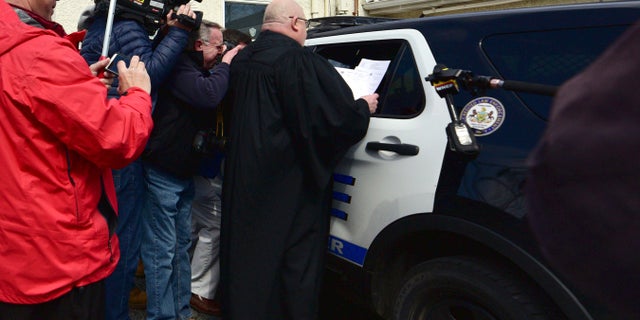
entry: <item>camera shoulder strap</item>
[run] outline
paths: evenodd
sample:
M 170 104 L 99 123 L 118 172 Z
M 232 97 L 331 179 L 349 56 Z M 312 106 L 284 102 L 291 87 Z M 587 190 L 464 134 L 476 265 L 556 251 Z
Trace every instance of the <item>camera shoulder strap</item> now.
M 222 105 L 218 105 L 216 109 L 216 129 L 215 131 L 216 137 L 223 137 L 224 135 L 224 120 L 223 109 Z

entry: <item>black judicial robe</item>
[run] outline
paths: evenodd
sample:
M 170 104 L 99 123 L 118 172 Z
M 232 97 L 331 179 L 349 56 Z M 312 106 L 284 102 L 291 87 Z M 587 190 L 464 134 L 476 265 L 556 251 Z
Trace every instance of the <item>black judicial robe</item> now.
M 326 251 L 331 200 L 333 170 L 348 149 L 364 137 L 369 124 L 369 113 L 366 101 L 362 99 L 354 101 L 352 92 L 334 68 L 322 57 L 301 46 L 293 40 L 278 33 L 267 31 L 260 33 L 259 38 L 236 56 L 231 66 L 230 90 L 226 99 L 231 113 L 229 152 L 225 161 L 221 242 L 221 273 L 224 320 L 297 319 L 316 319 L 318 309 L 317 301 Z
M 549 125 L 540 142 L 530 158 L 531 172 L 525 188 L 530 210 L 528 218 L 545 255 L 569 283 L 601 303 L 605 303 L 618 319 L 640 319 L 640 255 L 640 113 L 640 20 L 624 34 L 591 65 L 581 73 L 562 85 L 553 103 Z

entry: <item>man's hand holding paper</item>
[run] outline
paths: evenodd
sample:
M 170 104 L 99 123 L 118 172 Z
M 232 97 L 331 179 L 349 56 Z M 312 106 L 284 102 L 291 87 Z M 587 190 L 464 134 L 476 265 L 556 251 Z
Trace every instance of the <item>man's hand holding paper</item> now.
M 378 61 L 379 60 L 362 59 L 359 65 L 354 69 L 335 67 L 338 72 L 348 84 L 352 91 L 355 99 L 374 93 L 383 78 L 390 63 L 388 60 Z M 376 97 L 376 106 L 377 104 L 377 95 Z

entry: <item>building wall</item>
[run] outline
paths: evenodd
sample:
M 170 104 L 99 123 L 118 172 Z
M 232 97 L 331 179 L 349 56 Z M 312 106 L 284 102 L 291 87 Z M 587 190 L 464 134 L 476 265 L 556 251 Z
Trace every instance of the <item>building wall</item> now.
M 63 0 L 56 3 L 56 7 L 54 11 L 53 20 L 63 25 L 64 29 L 68 32 L 77 31 L 77 23 L 82 12 L 88 5 L 93 4 L 93 0 Z
M 72 32 L 77 30 L 77 23 L 82 12 L 86 7 L 93 4 L 94 0 L 58 0 L 53 19 L 64 26 L 66 32 Z M 203 2 L 191 1 L 192 7 L 196 10 L 202 11 L 205 19 L 217 22 L 224 26 L 224 0 L 201 0 Z M 300 0 L 298 1 L 304 9 L 307 17 L 320 17 L 325 16 L 325 9 L 324 0 Z M 250 0 L 246 1 L 236 1 L 234 2 L 257 4 L 268 4 L 271 0 Z

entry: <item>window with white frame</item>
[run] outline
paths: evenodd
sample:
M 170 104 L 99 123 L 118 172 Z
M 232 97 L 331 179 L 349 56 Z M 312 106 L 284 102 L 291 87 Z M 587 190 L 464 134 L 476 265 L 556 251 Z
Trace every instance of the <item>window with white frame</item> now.
M 236 29 L 248 34 L 249 34 L 254 40 L 260 31 L 265 9 L 268 3 L 252 2 L 243 2 L 225 1 L 225 29 Z

